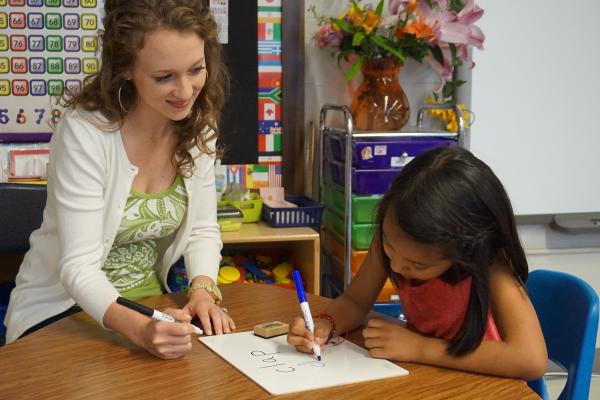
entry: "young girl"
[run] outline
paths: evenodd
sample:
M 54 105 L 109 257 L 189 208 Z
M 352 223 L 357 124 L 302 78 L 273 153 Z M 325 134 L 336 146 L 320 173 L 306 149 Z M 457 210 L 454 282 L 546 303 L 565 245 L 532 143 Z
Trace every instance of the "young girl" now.
M 216 199 L 214 164 L 217 127 L 227 77 L 222 62 L 216 24 L 203 0 L 106 0 L 101 69 L 87 81 L 82 92 L 66 98 L 68 109 L 52 138 L 48 174 L 48 195 L 42 226 L 30 236 L 31 247 L 20 268 L 7 313 L 7 343 L 13 341 L 65 316 L 83 309 L 100 324 L 123 335 L 152 354 L 162 358 L 178 358 L 191 349 L 192 325 L 156 321 L 115 303 L 118 296 L 134 299 L 160 294 L 167 290 L 166 279 L 170 266 L 183 255 L 191 285 L 188 303 L 180 310 L 166 311 L 185 323 L 197 315 L 206 334 L 231 332 L 236 326 L 219 305 L 220 293 L 215 285 L 222 245 L 216 217 Z
M 334 332 L 338 334 L 360 327 L 387 278 L 391 279 L 396 288 L 407 319 L 406 327 L 379 319 L 370 319 L 363 333 L 366 347 L 372 356 L 397 361 L 422 363 L 480 373 L 530 380 L 543 375 L 546 369 L 547 357 L 544 339 L 535 312 L 524 287 L 528 272 L 528 266 L 517 232 L 510 202 L 501 183 L 487 165 L 466 150 L 454 147 L 435 149 L 417 157 L 403 169 L 381 201 L 377 217 L 377 230 L 365 261 L 346 291 L 332 302 L 323 316 L 315 319 L 315 335 L 306 329 L 302 318 L 295 319 L 288 336 L 288 343 L 305 352 L 312 352 L 311 344 L 313 340 L 325 350 L 324 345 Z

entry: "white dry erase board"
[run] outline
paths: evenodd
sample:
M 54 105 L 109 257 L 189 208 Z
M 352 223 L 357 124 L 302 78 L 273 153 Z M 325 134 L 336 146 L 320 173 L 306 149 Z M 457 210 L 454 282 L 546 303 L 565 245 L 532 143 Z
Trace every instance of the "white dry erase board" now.
M 371 358 L 366 350 L 346 340 L 337 346 L 328 345 L 322 356 L 322 361 L 318 362 L 313 355 L 298 352 L 291 346 L 286 343 L 286 337 L 282 336 L 266 339 L 256 336 L 250 331 L 231 334 L 200 337 L 199 340 L 221 357 L 270 393 L 276 395 L 297 392 L 354 383 L 407 375 L 408 371 L 386 360 Z
M 474 51 L 475 67 L 472 71 L 472 94 L 471 109 L 475 112 L 476 120 L 471 130 L 470 149 L 492 167 L 504 184 L 511 198 L 516 214 L 526 216 L 600 212 L 600 72 L 600 47 L 597 42 L 600 37 L 600 3 L 596 0 L 575 0 L 568 2 L 556 0 L 501 1 L 497 0 L 476 0 L 486 12 L 478 23 L 486 36 L 484 51 Z

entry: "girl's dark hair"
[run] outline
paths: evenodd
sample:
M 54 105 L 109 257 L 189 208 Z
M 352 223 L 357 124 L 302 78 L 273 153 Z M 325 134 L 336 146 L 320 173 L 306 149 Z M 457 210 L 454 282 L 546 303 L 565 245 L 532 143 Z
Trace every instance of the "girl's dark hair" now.
M 490 301 L 488 280 L 490 267 L 497 257 L 502 257 L 512 269 L 518 281 L 524 284 L 528 275 L 528 264 L 517 231 L 513 211 L 507 194 L 501 182 L 487 165 L 465 149 L 458 147 L 445 147 L 432 150 L 415 158 L 401 171 L 380 203 L 377 215 L 377 233 L 379 252 L 391 281 L 396 285 L 400 284 L 401 276 L 391 270 L 390 261 L 383 250 L 382 238 L 383 220 L 391 211 L 400 229 L 413 240 L 420 243 L 437 246 L 453 261 L 453 266 L 440 278 L 453 285 L 468 276 L 472 277 L 471 293 L 465 318 L 458 334 L 448 345 L 448 353 L 457 356 L 468 354 L 478 347 L 485 332 Z
M 192 107 L 191 115 L 183 120 L 174 122 L 178 140 L 175 151 L 179 172 L 185 176 L 189 176 L 193 170 L 194 162 L 188 150 L 197 146 L 203 153 L 210 154 L 219 153 L 209 147 L 208 143 L 218 135 L 218 124 L 228 88 L 228 75 L 222 59 L 222 51 L 217 36 L 218 30 L 209 8 L 204 0 L 106 0 L 105 5 L 104 31 L 99 35 L 102 48 L 100 71 L 86 78 L 83 90 L 77 94 L 65 92 L 61 103 L 67 107 L 77 107 L 89 111 L 99 111 L 110 125 L 121 126 L 127 113 L 119 105 L 119 89 L 122 85 L 121 98 L 124 106 L 128 111 L 134 105 L 137 95 L 134 85 L 125 81 L 136 60 L 137 54 L 143 47 L 145 35 L 159 28 L 171 29 L 181 32 L 193 32 L 203 39 L 207 72 L 207 80 L 200 94 Z M 211 128 L 213 133 L 209 135 L 206 128 Z

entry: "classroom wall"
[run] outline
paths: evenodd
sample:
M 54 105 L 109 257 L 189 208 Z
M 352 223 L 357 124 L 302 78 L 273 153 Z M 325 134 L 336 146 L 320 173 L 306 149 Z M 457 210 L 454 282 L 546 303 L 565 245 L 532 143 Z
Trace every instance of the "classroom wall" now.
M 576 275 L 587 281 L 600 294 L 600 234 L 574 235 L 560 233 L 546 224 L 519 224 L 519 230 L 531 269 L 541 268 L 562 271 Z M 312 37 L 318 29 L 316 21 L 311 13 L 306 13 L 305 29 L 305 125 L 308 133 L 311 121 L 318 125 L 320 107 L 326 103 L 349 104 L 350 96 L 343 75 L 337 67 L 335 59 L 331 58 L 328 51 L 317 48 Z M 410 61 L 401 71 L 399 79 L 409 99 L 412 111 L 409 124 L 415 124 L 416 109 L 430 93 L 436 83 L 436 75 L 426 66 Z M 326 2 L 315 0 L 306 0 L 306 6 L 316 5 L 319 12 L 326 15 L 338 15 L 344 11 L 348 3 L 344 0 L 334 0 Z M 469 104 L 470 97 L 469 84 L 459 94 L 460 101 Z M 600 334 L 599 332 L 596 347 L 600 349 Z M 468 71 L 463 71 L 468 80 L 469 75 Z M 477 50 L 473 58 L 477 63 Z M 476 108 L 473 113 L 478 114 Z

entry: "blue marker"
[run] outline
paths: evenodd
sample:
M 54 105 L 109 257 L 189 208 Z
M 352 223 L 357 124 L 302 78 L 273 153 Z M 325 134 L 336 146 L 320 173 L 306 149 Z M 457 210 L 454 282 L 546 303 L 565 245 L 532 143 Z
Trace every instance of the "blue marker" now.
M 314 324 L 307 300 L 300 273 L 297 269 L 292 272 L 292 276 L 296 289 L 298 298 L 303 315 L 306 327 L 314 334 Z M 313 341 L 313 351 L 316 356 L 318 361 L 321 361 L 321 354 L 319 345 Z

